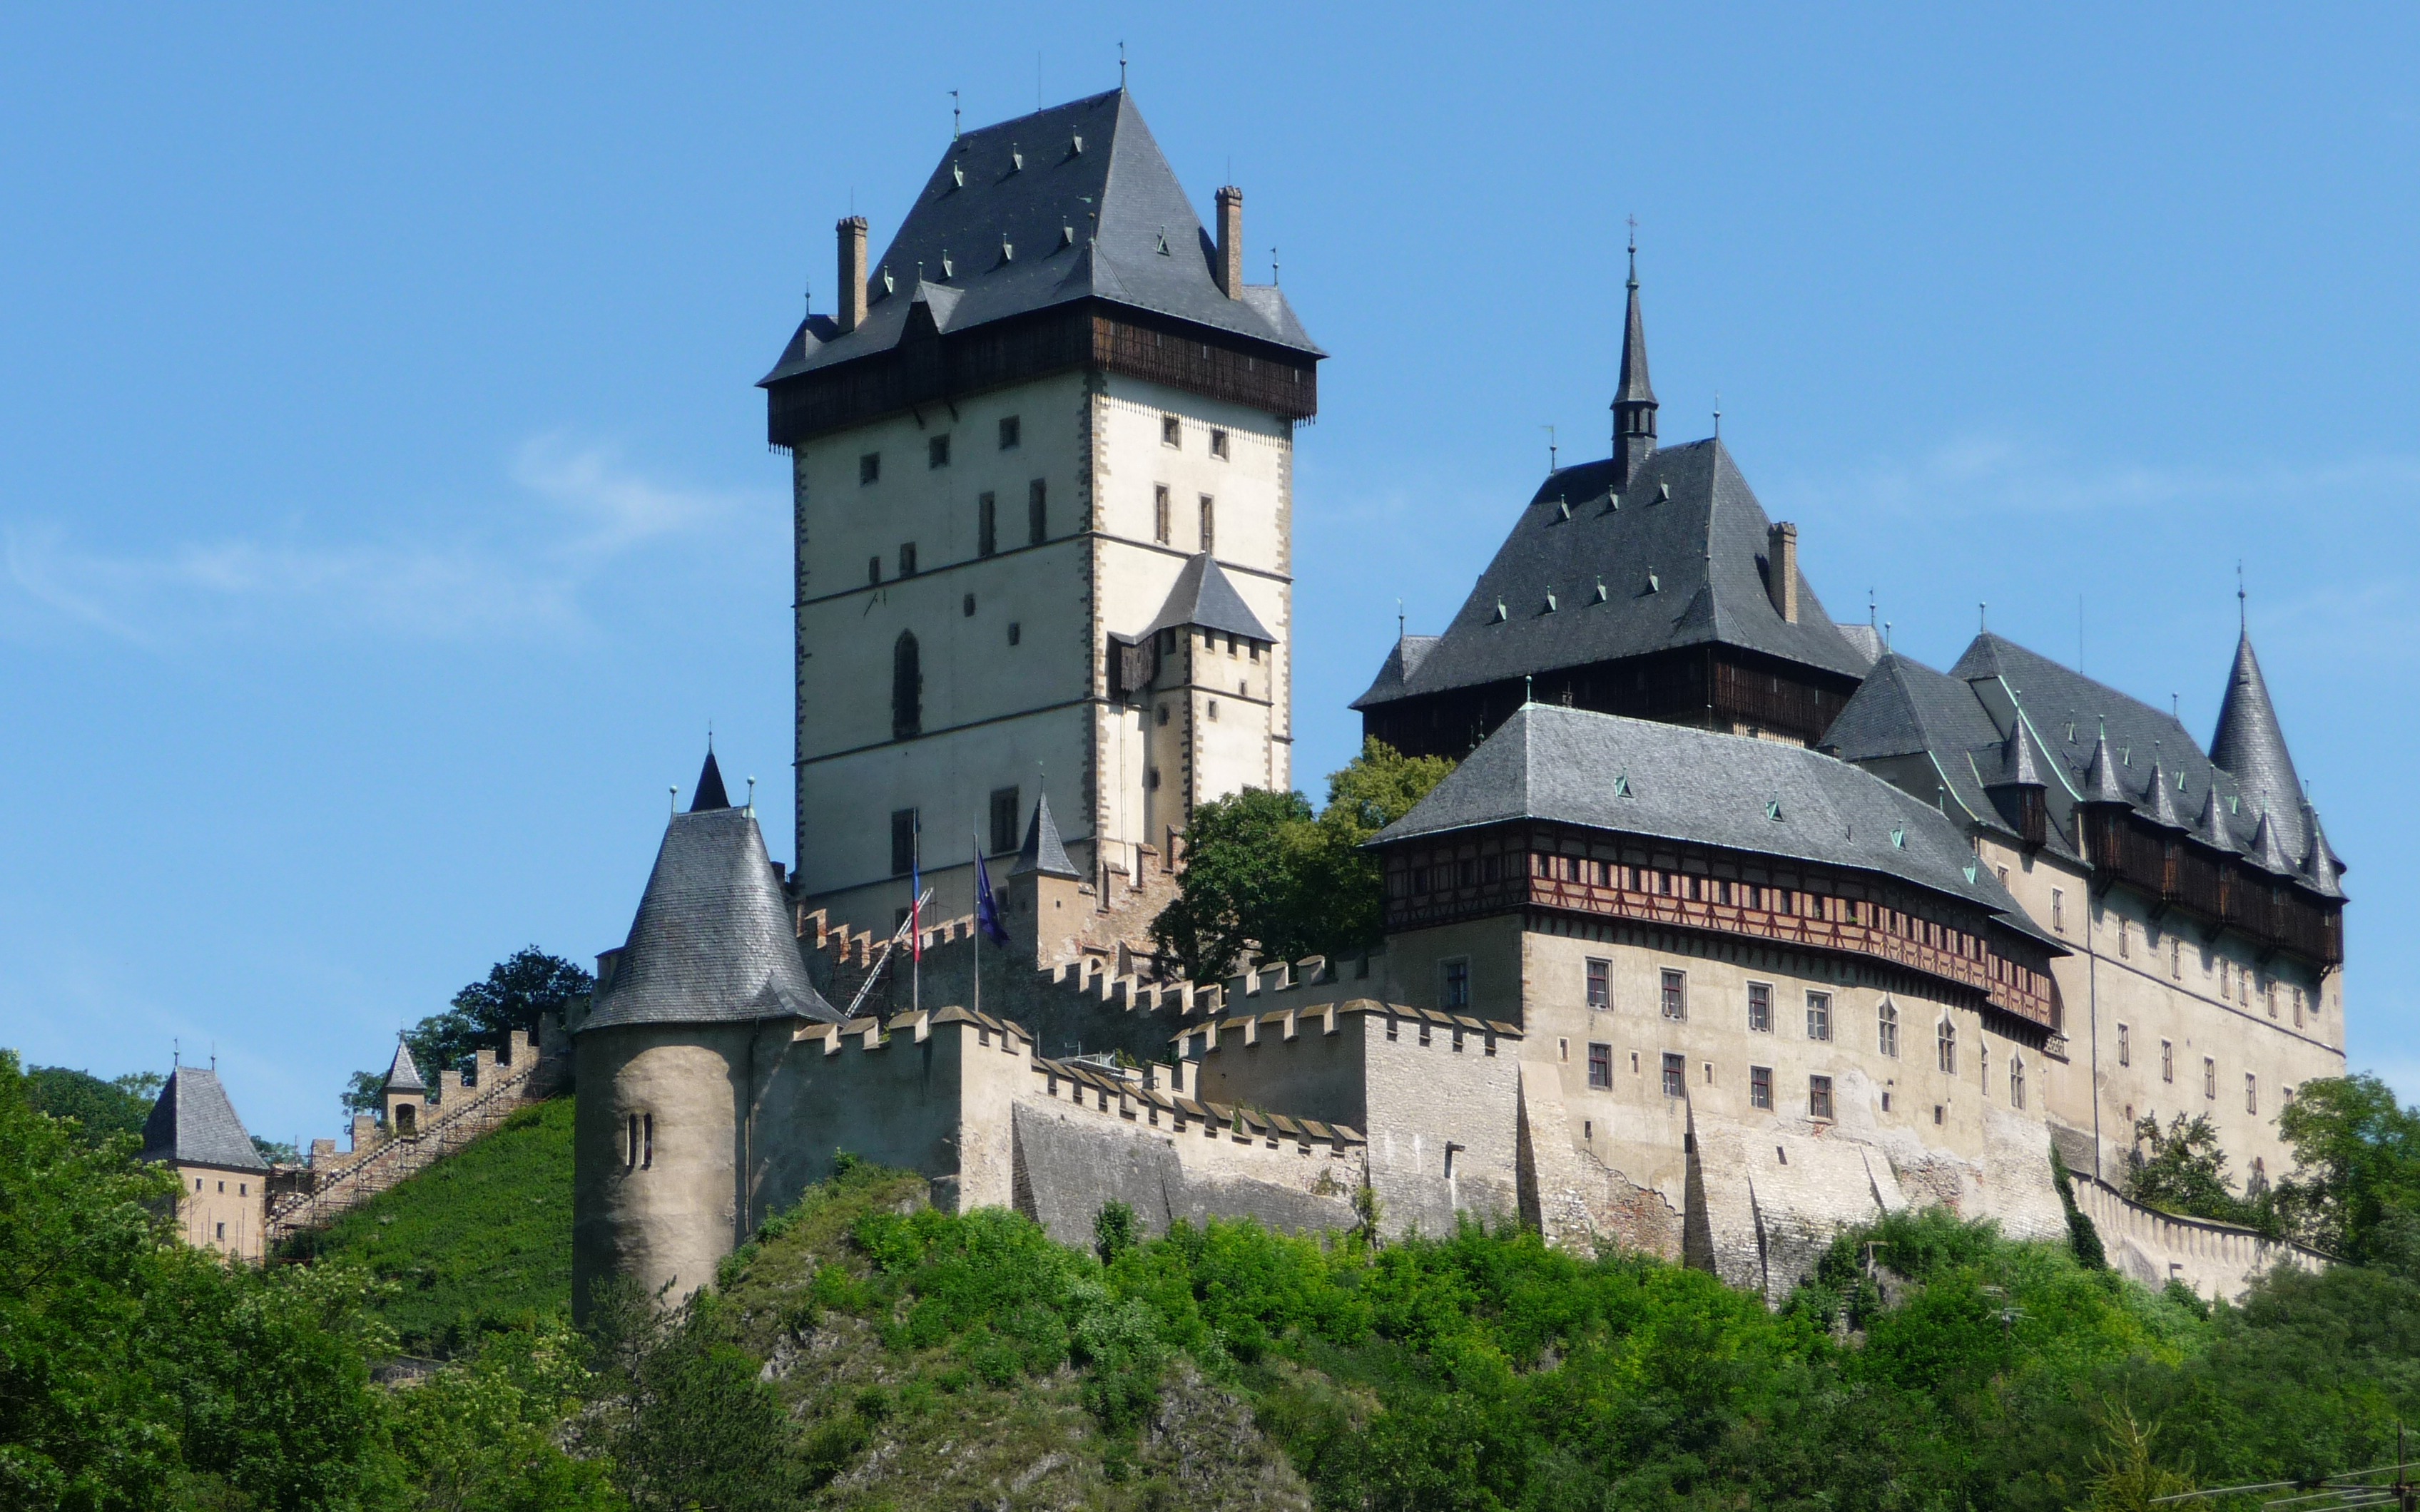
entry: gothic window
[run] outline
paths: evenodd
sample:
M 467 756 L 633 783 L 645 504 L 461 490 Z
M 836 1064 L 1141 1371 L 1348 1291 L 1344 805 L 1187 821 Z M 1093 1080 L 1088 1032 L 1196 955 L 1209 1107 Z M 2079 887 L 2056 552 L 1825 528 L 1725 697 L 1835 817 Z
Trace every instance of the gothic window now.
M 922 730 L 922 685 L 920 649 L 913 632 L 903 631 L 894 642 L 892 704 L 893 739 L 907 739 L 920 734 Z
M 1771 1068 L 1752 1066 L 1750 1070 L 1749 1100 L 1751 1107 L 1770 1110 L 1773 1106 L 1773 1072 Z
M 1749 1029 L 1756 1032 L 1771 1032 L 1773 1027 L 1772 1004 L 1772 988 L 1770 984 L 1759 982 L 1747 983 L 1747 1022 Z
M 1833 1092 L 1833 1080 L 1829 1075 L 1809 1076 L 1808 1115 L 1810 1119 L 1828 1120 L 1834 1117 Z
M 1029 483 L 1029 544 L 1039 546 L 1047 540 L 1047 486 L 1045 480 L 1036 478 Z
M 987 491 L 980 494 L 978 503 L 978 556 L 987 557 L 996 553 L 998 549 L 997 509 L 996 494 Z
M 2217 1095 L 2217 1077 L 2214 1057 L 2204 1057 L 2204 1084 L 2206 1100 L 2214 1101 Z
M 2052 921 L 2055 932 L 2064 933 L 2064 889 L 2054 888 L 2052 892 Z
M 2244 1079 L 2245 1105 L 2247 1113 L 2257 1115 L 2258 1111 L 2257 1079 L 2257 1074 L 2246 1072 Z
M 1896 1057 L 1899 1053 L 1899 1015 L 1894 1004 L 1885 998 L 1878 1008 L 1878 1047 L 1882 1055 Z
M 1936 1049 L 1938 1069 L 1942 1073 L 1954 1075 L 1957 1072 L 1957 1032 L 1953 1023 L 1946 1018 L 1938 1023 L 1936 1033 Z
M 2122 1067 L 2131 1066 L 2131 1030 L 2129 1026 L 2120 1022 L 2117 1026 L 2117 1049 L 2118 1064 Z

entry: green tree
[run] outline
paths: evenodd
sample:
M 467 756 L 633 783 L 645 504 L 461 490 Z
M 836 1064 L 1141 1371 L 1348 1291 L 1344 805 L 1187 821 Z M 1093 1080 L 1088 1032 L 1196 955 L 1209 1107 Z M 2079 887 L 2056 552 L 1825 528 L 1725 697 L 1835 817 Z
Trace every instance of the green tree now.
M 1407 812 L 1454 768 L 1445 758 L 1406 758 L 1380 742 L 1370 739 L 1354 762 L 1329 776 L 1326 807 L 1315 815 L 1302 794 L 1248 790 L 1200 805 L 1187 832 L 1186 867 L 1177 897 L 1154 923 L 1155 941 L 1198 980 L 1232 972 L 1247 955 L 1289 960 L 1314 953 L 1335 956 L 1373 949 L 1382 941 L 1383 881 L 1376 858 L 1362 848 L 1372 837 Z
M 77 1119 L 85 1141 L 98 1145 L 116 1134 L 139 1134 L 166 1078 L 158 1072 L 133 1073 L 106 1081 L 84 1072 L 59 1067 L 34 1067 L 23 1073 L 26 1097 L 34 1108 L 54 1118 Z
M 2233 1223 L 2255 1223 L 2259 1216 L 2258 1204 L 2236 1196 L 2227 1175 L 2227 1160 L 2208 1116 L 2197 1115 L 2189 1120 L 2179 1113 L 2164 1133 L 2155 1117 L 2146 1116 L 2136 1123 L 2128 1194 L 2136 1201 L 2156 1208 Z
M 2400 1105 L 2391 1088 L 2374 1075 L 2305 1081 L 2278 1117 L 2280 1134 L 2295 1149 L 2297 1167 L 2276 1189 L 2276 1206 L 2288 1229 L 2305 1243 L 2358 1262 L 2373 1262 L 2408 1250 L 2420 1219 L 2420 1110 Z
M 469 984 L 456 994 L 447 1011 L 425 1018 L 402 1035 L 424 1076 L 433 1079 L 441 1070 L 461 1066 L 480 1046 L 500 1044 L 509 1033 L 535 1029 L 544 1016 L 562 1011 L 585 999 L 595 987 L 592 974 L 572 962 L 544 952 L 528 946 L 492 967 L 485 980 Z M 341 1100 L 348 1113 L 375 1112 L 381 1106 L 384 1069 L 354 1072 Z

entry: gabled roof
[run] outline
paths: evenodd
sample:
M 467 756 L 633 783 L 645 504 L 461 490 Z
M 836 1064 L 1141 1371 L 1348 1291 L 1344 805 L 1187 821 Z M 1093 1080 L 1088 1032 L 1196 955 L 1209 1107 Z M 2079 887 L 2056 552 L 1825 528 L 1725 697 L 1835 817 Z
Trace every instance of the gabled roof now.
M 1802 572 L 1798 588 L 1799 622 L 1784 622 L 1766 590 L 1769 519 L 1718 439 L 1656 450 L 1623 486 L 1616 486 L 1610 458 L 1559 470 L 1544 480 L 1450 625 L 1393 697 L 1413 696 L 1683 647 L 1716 642 L 1852 678 L 1864 675 L 1870 662 L 1832 624 Z M 1387 702 L 1374 687 L 1354 707 Z
M 2303 855 L 2308 847 L 2307 826 L 2301 823 L 2302 786 L 2247 631 L 2241 635 L 2211 747 L 2211 760 L 2233 778 L 2243 794 L 2276 812 L 2281 843 L 2288 855 Z
M 258 1154 L 214 1071 L 203 1068 L 178 1066 L 164 1085 L 146 1122 L 141 1158 L 146 1161 L 246 1171 L 267 1171 L 270 1165 Z
M 578 1030 L 654 1023 L 735 1023 L 784 1017 L 836 1023 L 841 1016 L 813 987 L 798 947 L 785 899 L 752 814 L 726 807 L 673 815 L 612 980 L 597 992 Z
M 1402 634 L 1386 659 L 1372 685 L 1350 706 L 1356 708 L 1368 704 L 1383 703 L 1402 695 L 1407 683 L 1428 653 L 1439 640 L 1440 637 Z
M 407 1043 L 399 1040 L 390 1069 L 381 1085 L 381 1091 L 425 1093 L 427 1089 Z
M 1226 572 L 1207 551 L 1188 558 L 1158 615 L 1145 632 L 1147 636 L 1171 627 L 1197 627 L 1216 630 L 1272 644 L 1276 639 L 1243 599 Z
M 1040 795 L 1016 863 L 1010 872 L 1011 876 L 1032 873 L 1075 879 L 1080 877 L 1064 850 L 1058 828 L 1048 808 L 1047 795 Z
M 1519 709 L 1415 808 L 1374 838 L 1373 845 L 1519 819 L 1539 819 L 1854 869 L 1891 877 L 1967 903 L 1994 916 L 2008 928 L 2052 945 L 1987 868 L 1978 867 L 1963 828 L 1939 811 L 1861 768 L 1810 748 L 1557 706 L 1530 704 Z
M 1186 321 L 1314 358 L 1322 356 L 1276 286 L 1246 286 L 1241 298 L 1230 299 L 1212 277 L 1214 244 L 1128 94 L 1118 89 L 966 132 L 949 146 L 889 247 L 870 268 L 868 316 L 858 329 L 843 335 L 827 317 L 809 317 L 795 334 L 764 384 L 894 347 L 920 298 L 942 332 L 954 332 L 1090 298 Z

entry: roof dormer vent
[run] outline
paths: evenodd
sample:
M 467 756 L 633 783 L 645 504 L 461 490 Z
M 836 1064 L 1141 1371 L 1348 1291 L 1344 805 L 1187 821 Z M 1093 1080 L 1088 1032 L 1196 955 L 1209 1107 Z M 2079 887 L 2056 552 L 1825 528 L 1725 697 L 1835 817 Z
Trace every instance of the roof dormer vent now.
M 1071 136 L 1070 156 L 1080 156 L 1084 149 L 1084 137 L 1078 133 Z
M 963 160 L 954 160 L 951 170 L 952 174 L 954 188 L 963 188 L 965 183 L 965 176 Z
M 1005 262 L 1012 261 L 1014 256 L 1014 244 L 1003 235 L 1001 244 L 1001 261 Z
M 954 275 L 954 258 L 945 247 L 940 254 L 940 263 L 942 279 L 946 281 Z
M 1024 164 L 1021 151 L 1013 141 L 1010 157 L 1012 173 L 1021 171 Z
M 1171 256 L 1172 253 L 1168 238 L 1166 226 L 1162 224 L 1157 235 L 1156 249 L 1157 254 L 1164 256 Z
M 1063 222 L 1062 234 L 1059 245 L 1062 249 L 1072 246 L 1074 239 L 1073 225 Z
M 886 264 L 882 268 L 880 276 L 885 295 L 895 293 L 895 282 L 890 266 Z

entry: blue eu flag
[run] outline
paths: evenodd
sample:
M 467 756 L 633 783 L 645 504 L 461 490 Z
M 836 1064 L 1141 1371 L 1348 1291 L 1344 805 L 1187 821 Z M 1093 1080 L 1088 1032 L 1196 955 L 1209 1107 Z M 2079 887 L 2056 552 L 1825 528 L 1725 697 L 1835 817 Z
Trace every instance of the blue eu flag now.
M 982 934 L 995 944 L 1006 945 L 1009 937 L 1002 924 L 984 857 L 979 836 L 976 836 L 973 856 L 975 879 L 976 924 Z

